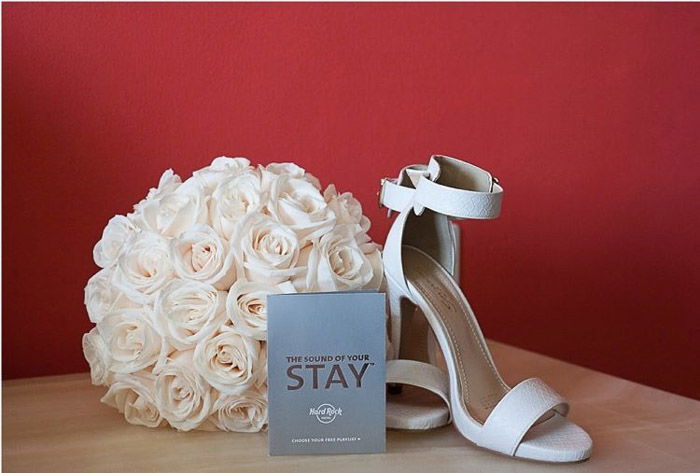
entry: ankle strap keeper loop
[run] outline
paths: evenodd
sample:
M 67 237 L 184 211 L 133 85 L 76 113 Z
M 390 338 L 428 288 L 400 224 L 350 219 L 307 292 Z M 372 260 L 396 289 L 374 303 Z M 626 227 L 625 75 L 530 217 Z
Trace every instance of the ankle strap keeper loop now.
M 401 171 L 398 178 L 382 178 L 380 182 L 380 189 L 378 193 L 378 199 L 379 207 L 386 207 L 390 217 L 392 211 L 401 212 L 409 208 L 413 205 L 413 199 L 415 192 L 415 185 L 422 176 L 429 176 L 428 166 L 416 164 L 405 166 Z

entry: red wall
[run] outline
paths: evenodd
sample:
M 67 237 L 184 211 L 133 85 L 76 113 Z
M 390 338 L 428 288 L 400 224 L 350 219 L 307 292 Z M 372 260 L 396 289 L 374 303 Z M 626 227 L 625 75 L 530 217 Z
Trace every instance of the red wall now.
M 675 392 L 700 398 L 698 324 L 700 125 L 700 9 L 694 5 L 235 5 L 2 5 L 3 216 L 3 376 L 8 378 L 86 371 L 79 339 L 91 327 L 82 303 L 84 282 L 96 271 L 90 252 L 109 216 L 128 211 L 169 166 L 185 177 L 220 154 L 249 156 L 253 161 L 294 160 L 328 182 L 356 193 L 374 223 L 373 237 L 383 241 L 389 223 L 374 202 L 378 180 L 411 162 L 426 162 L 432 152 L 465 157 L 495 172 L 506 189 L 503 215 L 497 222 L 463 222 L 463 280 L 487 336 Z

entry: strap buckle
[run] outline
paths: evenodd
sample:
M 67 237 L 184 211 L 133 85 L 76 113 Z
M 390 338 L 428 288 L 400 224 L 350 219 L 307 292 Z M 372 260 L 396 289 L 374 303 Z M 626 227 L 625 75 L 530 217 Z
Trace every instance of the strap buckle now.
M 391 208 L 386 207 L 383 203 L 384 195 L 385 184 L 388 182 L 396 183 L 397 179 L 389 178 L 385 177 L 380 179 L 380 187 L 376 194 L 377 196 L 378 209 L 387 208 L 387 217 L 391 217 L 393 212 Z
M 385 177 L 380 179 L 380 185 L 379 189 L 376 193 L 377 197 L 377 202 L 379 210 L 380 209 L 384 207 L 382 203 L 383 201 L 383 194 L 384 186 L 387 181 L 388 179 L 390 179 Z

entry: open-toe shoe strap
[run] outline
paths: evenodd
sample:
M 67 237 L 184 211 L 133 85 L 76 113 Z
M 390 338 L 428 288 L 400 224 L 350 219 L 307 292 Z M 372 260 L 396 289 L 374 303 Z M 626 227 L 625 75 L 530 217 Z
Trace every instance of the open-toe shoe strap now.
M 521 382 L 510 390 L 499 402 L 494 408 L 483 425 L 478 445 L 483 447 L 509 455 L 513 455 L 525 434 L 537 421 L 550 411 L 555 411 L 564 416 L 568 413 L 568 403 L 559 395 L 538 378 L 531 378 Z

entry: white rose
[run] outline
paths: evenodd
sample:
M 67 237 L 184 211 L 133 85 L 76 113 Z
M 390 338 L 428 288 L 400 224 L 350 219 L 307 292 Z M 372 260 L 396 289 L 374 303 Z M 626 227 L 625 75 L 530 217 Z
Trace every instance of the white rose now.
M 157 188 L 151 188 L 148 193 L 147 196 L 134 206 L 134 210 L 137 214 L 141 212 L 144 205 L 151 200 L 157 199 L 176 190 L 180 186 L 182 182 L 180 177 L 174 173 L 172 169 L 167 169 L 161 176 Z M 134 214 L 130 214 L 132 217 Z
M 382 246 L 373 242 L 369 236 L 364 232 L 361 231 L 355 234 L 355 239 L 363 253 L 367 258 L 372 266 L 373 276 L 372 280 L 363 289 L 379 290 L 383 282 L 384 272 L 381 250 L 382 250 Z
M 93 253 L 93 257 L 96 264 L 102 268 L 106 268 L 115 264 L 120 255 L 125 244 L 129 239 L 138 230 L 135 226 L 127 217 L 120 215 L 116 215 L 110 219 L 107 225 L 103 231 L 101 240 L 94 246 Z
M 270 163 L 266 166 L 259 165 L 258 169 L 262 177 L 263 189 L 269 191 L 273 183 L 279 176 L 284 175 L 291 177 L 300 178 L 304 177 L 318 189 L 320 189 L 320 182 L 316 177 L 309 173 L 299 166 L 293 163 L 287 162 L 285 163 Z
M 232 251 L 236 252 L 243 267 L 247 279 L 262 282 L 273 285 L 288 280 L 295 275 L 304 272 L 304 268 L 297 267 L 300 249 L 300 244 L 297 236 L 292 230 L 269 217 L 262 214 L 251 214 L 242 221 L 231 243 Z
M 148 373 L 140 373 L 131 375 L 118 375 L 106 394 L 102 397 L 101 402 L 115 408 L 124 415 L 126 421 L 132 424 L 155 428 L 162 424 L 163 419 L 155 403 L 155 386 L 153 374 Z
M 160 293 L 155 304 L 155 316 L 158 326 L 168 339 L 172 346 L 180 350 L 194 348 L 195 344 L 209 335 L 220 326 L 224 319 L 226 292 L 218 291 L 213 286 L 196 281 L 182 280 L 177 279 L 168 283 Z
M 153 300 L 157 291 L 173 278 L 174 271 L 170 256 L 170 247 L 167 239 L 159 235 L 148 232 L 142 232 L 135 235 L 127 244 L 118 262 L 118 269 L 114 275 L 114 284 L 133 300 L 147 304 Z
M 268 408 L 266 396 L 263 391 L 255 388 L 252 388 L 240 395 L 228 395 L 219 397 L 214 404 L 213 411 L 210 419 L 219 430 L 235 432 L 258 432 L 264 428 L 268 421 Z
M 98 323 L 108 313 L 123 308 L 134 308 L 141 306 L 127 297 L 125 293 L 116 287 L 113 283 L 113 271 L 110 267 L 99 271 L 89 279 L 84 291 L 84 302 L 91 322 Z
M 182 278 L 195 280 L 213 285 L 218 289 L 227 289 L 236 279 L 237 271 L 234 253 L 229 251 L 229 243 L 223 239 L 208 225 L 197 225 L 191 229 L 185 232 L 179 238 L 171 240 L 171 255 L 176 273 Z
M 295 292 L 294 287 L 288 282 L 274 286 L 262 283 L 239 280 L 230 288 L 226 301 L 226 313 L 234 329 L 240 333 L 259 340 L 267 340 L 267 295 Z
M 175 352 L 156 372 L 155 392 L 156 403 L 161 413 L 171 426 L 182 431 L 188 431 L 198 427 L 210 414 L 212 407 L 212 401 L 211 388 L 203 378 L 194 370 L 192 357 L 193 350 Z
M 293 177 L 303 177 L 307 172 L 301 167 L 294 163 L 289 162 L 281 163 L 273 162 L 261 168 L 267 173 L 278 176 L 283 175 L 287 175 Z
M 268 367 L 267 366 L 268 356 L 267 341 L 260 341 L 260 359 L 259 363 L 260 369 L 257 377 L 254 386 L 259 389 L 264 393 L 268 393 L 267 392 Z
M 272 184 L 269 201 L 267 207 L 271 215 L 280 222 L 288 226 L 296 232 L 301 240 L 309 240 L 319 237 L 332 228 L 335 223 L 335 215 L 317 188 L 310 182 L 303 178 L 295 178 L 284 175 L 280 175 Z
M 201 183 L 206 193 L 210 193 L 225 179 L 236 175 L 250 168 L 250 160 L 240 157 L 232 158 L 223 156 L 213 159 L 211 165 L 193 172 L 193 178 Z
M 231 330 L 226 330 L 199 343 L 194 350 L 194 365 L 197 370 L 208 383 L 223 394 L 239 394 L 256 383 L 261 373 L 261 344 L 256 340 Z
M 134 217 L 134 221 L 142 228 L 169 237 L 176 237 L 196 224 L 206 222 L 207 216 L 207 199 L 202 186 L 198 181 L 188 180 L 173 191 L 148 199 L 140 206 L 139 211 Z
M 307 242 L 306 246 L 301 249 L 299 253 L 299 258 L 296 266 L 301 270 L 291 278 L 291 282 L 294 288 L 294 292 L 308 292 L 310 291 L 307 286 L 308 268 L 308 262 L 313 246 L 313 242 Z
M 357 241 L 361 236 L 367 239 L 364 243 L 358 240 L 358 243 L 365 256 L 369 261 L 372 268 L 372 279 L 364 287 L 364 289 L 371 290 L 379 290 L 382 284 L 384 276 L 384 272 L 381 251 L 381 246 L 370 241 L 368 235 L 361 233 L 355 236 Z
M 167 347 L 163 342 L 162 338 L 153 325 L 151 319 L 150 309 L 145 307 L 141 309 L 122 309 L 107 315 L 97 324 L 97 328 L 112 356 L 111 370 L 117 373 L 132 373 L 143 369 L 155 364 L 167 351 Z
M 361 289 L 370 283 L 374 276 L 372 264 L 363 252 L 355 238 L 357 230 L 354 225 L 339 225 L 318 240 L 314 242 L 308 258 L 307 289 L 311 291 L 333 291 Z
M 338 194 L 335 186 L 331 183 L 324 192 L 324 198 L 336 216 L 337 224 L 355 224 L 359 225 L 361 230 L 365 232 L 369 230 L 370 226 L 370 221 L 362 212 L 362 207 L 359 201 L 355 199 L 352 193 L 348 192 Z
M 105 342 L 97 329 L 94 326 L 89 332 L 83 335 L 82 342 L 83 352 L 85 357 L 89 364 L 92 384 L 97 385 L 108 385 L 113 373 L 110 372 L 111 359 L 110 352 Z
M 260 175 L 254 171 L 247 171 L 221 181 L 214 191 L 210 203 L 210 219 L 212 227 L 221 235 L 228 238 L 232 235 L 238 222 L 247 214 L 259 211 L 263 203 L 263 198 Z

